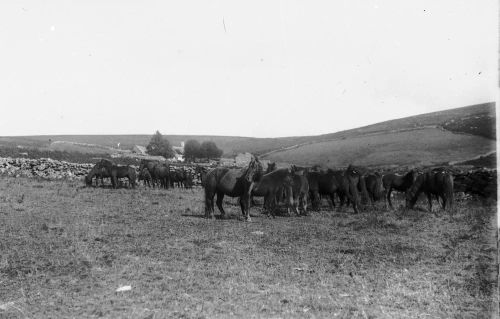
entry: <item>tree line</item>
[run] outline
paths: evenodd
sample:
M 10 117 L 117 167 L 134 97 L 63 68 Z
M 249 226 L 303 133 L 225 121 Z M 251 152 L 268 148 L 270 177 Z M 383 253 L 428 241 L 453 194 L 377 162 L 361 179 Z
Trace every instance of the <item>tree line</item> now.
M 207 159 L 220 158 L 224 152 L 212 141 L 204 141 L 201 143 L 193 138 L 184 143 L 184 156 L 187 161 L 194 161 L 197 159 Z M 171 144 L 159 131 L 157 131 L 152 137 L 149 143 L 146 147 L 146 150 L 149 155 L 162 156 L 166 158 L 172 158 L 175 154 Z

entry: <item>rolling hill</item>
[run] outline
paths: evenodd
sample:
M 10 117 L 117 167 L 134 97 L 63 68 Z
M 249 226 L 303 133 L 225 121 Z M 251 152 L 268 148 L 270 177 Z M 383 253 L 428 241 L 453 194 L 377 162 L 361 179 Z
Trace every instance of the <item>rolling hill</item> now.
M 381 165 L 413 165 L 439 163 L 453 161 L 464 161 L 496 150 L 495 111 L 495 103 L 486 103 L 387 121 L 349 130 L 315 136 L 302 136 L 275 138 L 260 138 L 224 136 L 176 135 L 164 135 L 174 145 L 178 145 L 183 141 L 194 139 L 201 141 L 212 140 L 224 151 L 224 157 L 231 157 L 241 152 L 250 152 L 272 161 L 295 163 L 304 165 L 343 166 L 351 163 L 374 166 Z M 18 147 L 33 148 L 49 151 L 53 150 L 97 154 L 108 154 L 128 151 L 135 145 L 146 145 L 152 135 L 45 135 L 43 136 L 0 137 L 0 147 Z

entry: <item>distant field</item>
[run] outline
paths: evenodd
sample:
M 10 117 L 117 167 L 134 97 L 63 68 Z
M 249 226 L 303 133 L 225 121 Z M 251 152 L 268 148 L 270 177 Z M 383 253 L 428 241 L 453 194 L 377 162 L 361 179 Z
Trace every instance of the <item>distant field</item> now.
M 423 211 L 421 202 L 416 210 L 387 212 L 381 208 L 354 216 L 351 209 L 333 212 L 326 207 L 305 217 L 280 217 L 269 219 L 260 215 L 260 208 L 252 209 L 253 221 L 249 223 L 242 220 L 236 200 L 227 200 L 228 220 L 203 220 L 203 203 L 201 190 L 99 189 L 81 187 L 81 183 L 63 181 L 53 182 L 1 177 L 0 185 L 0 318 L 209 318 L 220 317 L 258 318 L 489 318 L 498 301 L 495 297 L 496 227 L 495 204 L 483 206 L 481 202 L 459 202 L 453 216 L 435 210 L 436 215 Z M 131 291 L 115 292 L 118 287 L 131 285 Z
M 483 137 L 468 135 L 456 134 L 437 128 L 427 128 L 416 130 L 385 134 L 367 135 L 359 137 L 309 144 L 292 149 L 271 154 L 264 159 L 280 162 L 288 162 L 309 165 L 319 164 L 327 166 L 346 166 L 352 163 L 360 165 L 387 165 L 391 164 L 406 165 L 412 165 L 464 160 L 471 158 L 479 154 L 485 154 L 496 149 L 495 141 Z

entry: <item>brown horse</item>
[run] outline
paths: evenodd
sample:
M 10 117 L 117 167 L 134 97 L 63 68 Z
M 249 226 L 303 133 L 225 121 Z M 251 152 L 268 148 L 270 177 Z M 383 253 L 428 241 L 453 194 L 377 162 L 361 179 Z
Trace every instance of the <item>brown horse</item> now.
M 443 171 L 427 171 L 418 176 L 412 186 L 406 191 L 406 208 L 413 208 L 419 196 L 423 192 L 427 196 L 430 213 L 432 210 L 432 194 L 442 199 L 442 210 L 451 209 L 453 205 L 453 177 L 451 173 Z
M 128 178 L 130 185 L 135 189 L 136 181 L 136 174 L 135 169 L 127 165 L 128 166 L 117 165 L 110 161 L 106 160 L 102 160 L 94 167 L 104 168 L 107 175 L 111 176 L 112 187 L 117 189 L 118 185 L 118 178 Z
M 326 172 L 322 171 L 313 171 L 308 173 L 307 175 L 309 192 L 313 207 L 316 211 L 318 209 L 321 202 L 321 196 L 327 196 L 330 198 L 332 207 L 335 207 L 334 195 L 336 194 L 341 198 L 341 202 L 343 202 L 343 192 L 341 192 L 342 183 L 343 175 L 344 171 L 335 171 L 329 168 Z
M 369 172 L 366 168 L 359 166 L 355 166 L 351 164 L 343 173 L 341 180 L 340 188 L 341 198 L 341 208 L 343 204 L 343 199 L 346 198 L 348 202 L 352 204 L 355 213 L 359 213 L 359 209 L 360 203 L 362 198 L 368 198 L 365 182 L 363 177 Z
M 298 169 L 292 165 L 292 170 L 294 171 L 293 176 L 293 181 L 292 186 L 294 211 L 298 214 L 301 209 L 303 215 L 307 215 L 307 199 L 309 192 L 309 183 L 307 177 L 309 173 L 307 169 Z
M 101 159 L 100 161 L 96 163 L 86 176 L 85 178 L 85 182 L 87 186 L 92 186 L 92 181 L 95 176 L 96 180 L 96 186 L 98 186 L 99 179 L 101 179 L 101 184 L 103 187 L 104 183 L 103 178 L 111 178 L 111 176 L 108 172 L 107 167 L 111 165 L 115 165 L 114 163 L 109 160 L 105 159 Z
M 144 186 L 152 187 L 151 186 L 151 175 L 148 170 L 148 169 L 144 167 L 139 173 L 138 177 L 138 181 L 139 181 L 143 180 Z
M 290 213 L 290 209 L 294 209 L 292 196 L 293 196 L 292 184 L 293 182 L 292 169 L 282 168 L 284 169 L 278 169 L 262 176 L 254 185 L 251 191 L 252 196 L 264 197 L 264 211 L 269 215 L 275 216 L 274 212 L 277 206 L 277 195 L 284 187 L 286 195 L 285 203 L 287 206 L 288 213 Z M 296 210 L 297 215 L 300 214 Z
M 386 199 L 388 203 L 390 208 L 393 209 L 393 206 L 391 200 L 391 192 L 394 190 L 401 192 L 406 192 L 411 186 L 415 181 L 417 177 L 417 172 L 414 170 L 410 170 L 409 172 L 402 176 L 394 173 L 390 173 L 383 175 L 382 180 L 383 186 L 386 192 Z
M 370 173 L 365 176 L 364 177 L 365 185 L 369 198 L 372 203 L 372 205 L 376 202 L 384 198 L 384 192 L 383 187 L 382 176 L 380 173 L 376 172 L 374 173 Z
M 205 217 L 210 218 L 214 218 L 214 197 L 217 193 L 217 198 L 216 203 L 221 213 L 221 217 L 225 217 L 225 212 L 222 206 L 223 199 L 225 195 L 232 197 L 239 197 L 239 201 L 242 213 L 245 217 L 247 221 L 251 221 L 249 207 L 250 194 L 254 183 L 259 179 L 262 174 L 263 169 L 261 164 L 257 158 L 253 156 L 247 168 L 233 169 L 222 167 L 218 167 L 213 169 L 208 172 L 204 179 L 203 184 L 205 195 Z

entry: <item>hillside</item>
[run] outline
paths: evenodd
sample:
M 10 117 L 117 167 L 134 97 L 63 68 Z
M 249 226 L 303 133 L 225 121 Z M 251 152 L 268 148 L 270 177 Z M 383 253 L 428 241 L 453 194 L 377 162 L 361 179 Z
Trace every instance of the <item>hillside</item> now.
M 317 164 L 329 166 L 341 166 L 353 163 L 368 165 L 407 164 L 425 164 L 452 161 L 464 161 L 496 150 L 495 103 L 486 103 L 381 122 L 360 128 L 315 136 L 302 136 L 275 138 L 260 138 L 224 136 L 176 135 L 164 135 L 174 146 L 189 139 L 196 139 L 201 142 L 207 140 L 214 141 L 224 152 L 224 157 L 231 157 L 241 152 L 249 152 L 259 155 L 265 159 L 308 165 Z M 0 147 L 19 147 L 34 148 L 45 151 L 64 151 L 91 154 L 108 154 L 129 151 L 135 145 L 145 145 L 149 142 L 151 135 L 47 135 L 43 136 L 0 137 Z

